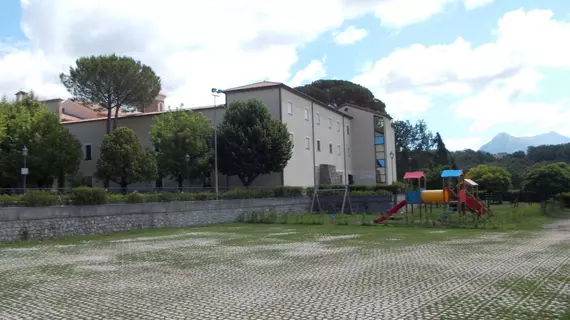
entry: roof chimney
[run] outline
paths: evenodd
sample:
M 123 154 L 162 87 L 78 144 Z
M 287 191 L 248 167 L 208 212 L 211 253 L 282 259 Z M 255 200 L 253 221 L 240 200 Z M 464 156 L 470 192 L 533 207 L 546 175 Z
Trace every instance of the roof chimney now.
M 16 98 L 16 101 L 21 101 L 27 94 L 26 92 L 19 90 L 21 91 L 19 91 L 15 94 Z

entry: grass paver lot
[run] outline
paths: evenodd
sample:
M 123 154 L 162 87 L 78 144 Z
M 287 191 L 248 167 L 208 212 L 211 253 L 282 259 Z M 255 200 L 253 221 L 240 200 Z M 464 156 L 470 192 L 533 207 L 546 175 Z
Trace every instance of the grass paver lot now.
M 0 319 L 567 319 L 570 308 L 570 230 L 562 228 L 534 231 L 499 231 L 460 229 L 307 225 L 234 224 L 191 229 L 155 230 L 81 240 L 73 239 L 37 244 L 3 245 L 0 249 Z

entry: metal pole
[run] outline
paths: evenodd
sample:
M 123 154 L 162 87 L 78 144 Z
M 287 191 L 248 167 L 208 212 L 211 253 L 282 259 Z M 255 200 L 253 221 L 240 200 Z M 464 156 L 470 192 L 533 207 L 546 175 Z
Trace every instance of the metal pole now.
M 28 174 L 23 174 L 23 188 L 24 194 L 26 193 L 27 175 Z M 28 155 L 24 154 L 24 168 L 27 168 L 27 156 Z
M 218 110 L 214 109 L 214 150 L 215 162 L 214 167 L 215 189 L 216 199 L 220 198 L 219 197 L 218 172 L 218 161 L 217 140 L 217 122 L 216 124 L 217 116 L 217 111 Z M 215 101 L 215 97 L 214 95 L 214 99 Z

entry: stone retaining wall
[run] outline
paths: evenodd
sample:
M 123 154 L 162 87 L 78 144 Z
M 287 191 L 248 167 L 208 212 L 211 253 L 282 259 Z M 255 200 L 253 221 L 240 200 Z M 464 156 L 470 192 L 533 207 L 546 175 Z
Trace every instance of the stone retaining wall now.
M 223 223 L 229 223 L 237 221 L 242 212 L 275 210 L 279 212 L 299 213 L 309 211 L 311 200 L 308 196 L 296 198 L 279 198 L 175 202 L 130 204 L 114 204 L 85 206 L 41 207 L 37 208 L 27 207 L 20 207 L 0 208 L 0 242 L 10 242 L 22 240 L 37 240 L 78 235 L 93 235 L 139 229 L 170 227 L 184 227 Z

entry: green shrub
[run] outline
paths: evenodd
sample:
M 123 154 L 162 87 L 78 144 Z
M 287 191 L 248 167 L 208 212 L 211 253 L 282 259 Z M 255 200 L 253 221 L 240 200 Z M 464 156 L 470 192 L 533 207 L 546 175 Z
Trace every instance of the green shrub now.
M 201 193 L 190 194 L 186 194 L 190 196 L 188 197 L 183 197 L 180 199 L 184 201 L 195 200 L 201 201 L 210 200 L 215 200 L 216 198 L 216 194 L 211 192 L 199 192 Z
M 141 203 L 145 202 L 145 195 L 135 191 L 126 195 L 124 198 L 126 203 Z
M 232 189 L 219 195 L 223 199 L 246 199 L 259 198 L 263 198 L 274 197 L 273 190 L 257 188 L 235 188 L 237 189 Z
M 43 206 L 50 206 L 55 205 L 62 202 L 63 198 L 62 200 L 55 191 L 47 191 L 29 190 L 22 196 L 22 203 L 26 206 L 32 207 Z
M 296 197 L 301 196 L 304 194 L 305 190 L 303 187 L 283 186 L 279 186 L 281 187 L 277 187 L 273 190 L 275 197 Z
M 22 203 L 22 196 L 18 195 L 11 195 L 3 194 L 1 195 L 0 196 L 0 206 L 14 206 L 21 205 Z
M 372 190 L 372 186 L 366 185 L 350 185 L 349 188 L 351 192 L 369 191 Z
M 367 190 L 365 191 L 351 191 L 350 195 L 351 194 L 353 196 L 376 196 L 380 195 L 385 196 L 390 196 L 393 194 L 385 190 Z
M 405 189 L 405 185 L 401 183 L 397 182 L 390 185 L 384 184 L 377 184 L 373 186 L 372 185 L 372 189 L 376 191 L 383 190 L 388 192 L 391 194 L 400 190 L 401 190 Z
M 108 203 L 124 203 L 125 201 L 125 196 L 121 194 L 117 194 L 109 193 L 107 197 L 108 199 Z
M 72 204 L 77 205 L 89 205 L 104 204 L 108 202 L 108 195 L 105 189 L 99 188 L 95 188 L 83 186 L 81 187 L 73 188 L 71 198 Z

